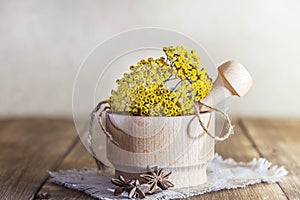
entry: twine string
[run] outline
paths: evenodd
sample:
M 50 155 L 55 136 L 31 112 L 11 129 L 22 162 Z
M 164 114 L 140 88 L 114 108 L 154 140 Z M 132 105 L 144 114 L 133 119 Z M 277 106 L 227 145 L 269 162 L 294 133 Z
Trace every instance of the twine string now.
M 205 104 L 200 102 L 199 104 L 206 107 L 207 108 L 212 111 L 215 111 L 219 113 L 224 116 L 225 119 L 227 124 L 228 129 L 224 136 L 223 137 L 219 137 L 212 134 L 209 131 L 205 126 L 201 119 L 201 113 L 199 107 L 195 105 L 194 106 L 196 110 L 195 115 L 196 115 L 201 126 L 205 133 L 207 134 L 216 141 L 219 142 L 223 141 L 227 139 L 234 134 L 233 128 L 234 130 L 234 128 L 231 122 L 231 120 L 227 113 L 223 112 L 223 111 Z
M 118 146 L 119 145 L 118 142 L 116 142 L 113 138 L 113 137 L 106 129 L 103 122 L 103 118 L 102 116 L 104 112 L 105 114 L 106 110 L 108 110 L 111 108 L 108 106 L 104 107 L 99 113 L 99 115 L 97 115 L 98 123 L 104 133 L 109 140 L 110 141 L 114 144 Z
M 94 158 L 96 157 L 96 152 L 95 154 L 93 147 L 92 149 L 93 137 L 93 126 L 95 115 L 99 109 L 100 109 L 102 105 L 106 103 L 106 101 L 102 101 L 97 104 L 97 105 L 93 110 L 90 115 L 90 119 L 88 129 L 88 136 L 87 138 L 88 146 Z
M 98 103 L 97 105 L 93 110 L 90 115 L 90 118 L 88 130 L 88 135 L 87 140 L 89 149 L 92 154 L 93 157 L 96 162 L 98 170 L 104 171 L 110 168 L 110 167 L 105 164 L 100 160 L 97 157 L 93 147 L 93 125 L 95 117 L 96 116 L 98 111 L 100 110 L 102 106 L 108 103 L 108 101 L 106 100 Z M 104 127 L 103 124 L 101 120 L 102 113 L 106 111 L 109 107 L 107 105 L 105 108 L 101 110 L 99 116 L 97 116 L 101 129 L 105 128 Z M 110 134 L 109 134 L 108 133 L 107 138 L 112 138 Z M 103 132 L 106 134 L 107 134 L 107 132 Z M 99 120 L 100 118 L 100 122 Z

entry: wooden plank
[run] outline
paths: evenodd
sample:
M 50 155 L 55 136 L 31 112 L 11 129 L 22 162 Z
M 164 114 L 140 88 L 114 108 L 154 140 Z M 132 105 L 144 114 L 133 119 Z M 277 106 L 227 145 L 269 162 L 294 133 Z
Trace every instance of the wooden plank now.
M 231 199 L 286 199 L 285 195 L 277 184 L 260 184 L 252 186 L 243 189 L 227 190 L 205 194 L 199 197 L 189 198 L 192 199 Z M 232 157 L 237 160 L 246 162 L 252 160 L 253 157 L 259 157 L 257 150 L 253 146 L 253 145 L 246 136 L 235 120 L 234 124 L 236 125 L 236 133 L 233 137 L 228 140 L 217 145 L 217 152 L 226 158 L 227 157 Z M 86 167 L 91 168 L 95 168 L 96 166 L 94 162 L 83 146 L 79 142 L 76 146 L 71 153 L 71 154 L 66 157 L 59 169 L 69 169 L 78 168 L 78 169 Z M 43 188 L 41 189 L 40 193 L 48 193 L 50 199 L 88 199 L 90 200 L 93 199 L 79 192 L 73 191 L 53 184 L 47 181 Z
M 1 185 L 0 196 L 1 199 L 30 199 L 40 187 L 47 177 L 47 170 L 54 168 L 63 157 L 64 154 L 74 141 L 76 137 L 73 122 L 69 120 L 55 119 L 20 119 L 16 120 L 9 120 L 0 124 L 6 123 L 5 127 L 1 129 L 0 146 L 0 187 Z
M 58 169 L 61 170 L 72 169 L 77 168 L 75 169 L 90 168 L 96 168 L 96 165 L 94 161 L 83 145 L 79 141 L 71 152 L 70 154 L 66 156 L 64 160 Z M 41 194 L 45 193 L 49 195 L 49 199 L 53 199 L 54 200 L 58 199 L 87 200 L 91 200 L 95 198 L 90 197 L 82 192 L 80 192 L 69 189 L 63 188 L 65 187 L 58 186 L 52 183 L 48 180 L 39 192 L 39 194 Z
M 13 120 L 5 119 L 0 119 L 0 136 L 5 133 L 5 129 L 8 129 L 11 124 Z
M 248 200 L 257 199 L 271 199 L 269 200 L 278 199 L 287 199 L 285 195 L 277 184 L 259 184 L 251 186 L 241 189 L 225 190 L 202 195 L 200 198 L 198 196 L 190 199 L 222 199 L 226 200 L 239 199 L 250 199 Z M 227 140 L 223 142 L 216 144 L 216 152 L 223 156 L 223 158 L 231 157 L 237 161 L 247 162 L 251 161 L 254 157 L 259 158 L 259 154 L 255 148 L 253 147 L 253 143 L 247 138 L 243 130 L 240 126 L 237 120 L 234 120 L 233 123 L 235 126 L 235 135 Z
M 300 137 L 299 133 L 300 129 L 300 120 L 296 120 L 268 119 L 244 119 L 240 121 L 244 127 L 249 137 L 253 142 L 261 155 L 261 156 L 265 157 L 275 164 L 282 165 L 286 167 L 289 173 L 285 179 L 279 184 L 289 199 L 300 199 Z

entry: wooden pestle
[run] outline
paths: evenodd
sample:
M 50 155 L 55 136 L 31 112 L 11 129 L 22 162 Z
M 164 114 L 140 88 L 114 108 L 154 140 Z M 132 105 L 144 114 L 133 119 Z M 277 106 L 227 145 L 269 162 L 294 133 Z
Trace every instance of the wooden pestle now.
M 231 96 L 236 96 L 240 97 L 245 95 L 251 87 L 253 82 L 251 77 L 247 70 L 239 63 L 235 61 L 227 61 L 218 67 L 218 76 L 214 83 L 213 88 L 201 102 L 212 107 L 216 105 L 227 98 Z M 200 110 L 203 111 L 207 111 L 207 109 L 204 105 Z

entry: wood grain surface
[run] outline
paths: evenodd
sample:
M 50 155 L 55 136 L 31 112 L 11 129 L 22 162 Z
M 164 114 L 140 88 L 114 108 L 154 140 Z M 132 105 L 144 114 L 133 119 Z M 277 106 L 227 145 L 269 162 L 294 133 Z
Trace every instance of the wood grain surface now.
M 47 171 L 52 170 L 82 168 L 96 168 L 95 163 L 79 140 L 72 121 L 64 119 L 22 119 L 0 120 L 0 199 L 37 199 L 43 195 L 47 194 L 48 199 L 82 199 L 86 200 L 92 198 L 82 193 L 67 189 L 53 184 L 48 181 Z M 251 160 L 255 157 L 265 157 L 275 164 L 284 165 L 290 173 L 279 184 L 259 184 L 242 189 L 225 190 L 202 195 L 198 197 L 194 197 L 189 199 L 252 199 L 300 199 L 300 120 L 289 119 L 264 119 L 248 118 L 234 120 L 235 128 L 235 135 L 227 141 L 217 144 L 216 151 L 224 157 L 231 157 L 236 160 L 246 162 Z

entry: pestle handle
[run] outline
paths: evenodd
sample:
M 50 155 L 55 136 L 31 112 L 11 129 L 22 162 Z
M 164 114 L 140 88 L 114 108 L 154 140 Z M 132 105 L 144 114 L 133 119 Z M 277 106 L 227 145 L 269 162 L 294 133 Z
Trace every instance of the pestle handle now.
M 218 76 L 214 83 L 212 90 L 207 95 L 201 102 L 205 104 L 210 106 L 214 106 L 216 105 L 225 99 L 231 96 L 239 96 L 239 97 L 243 96 L 248 92 L 252 85 L 252 79 L 250 75 L 246 69 L 239 63 L 235 61 L 228 61 L 219 66 L 218 69 Z M 200 111 L 204 111 L 205 107 Z

